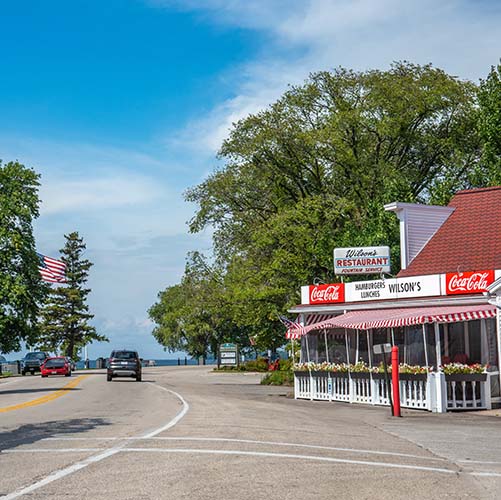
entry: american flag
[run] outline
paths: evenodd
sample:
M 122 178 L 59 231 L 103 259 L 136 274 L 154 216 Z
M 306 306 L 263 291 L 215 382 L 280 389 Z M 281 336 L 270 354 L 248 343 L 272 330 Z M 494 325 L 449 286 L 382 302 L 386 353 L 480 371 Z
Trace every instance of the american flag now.
M 66 265 L 65 263 L 59 260 L 37 253 L 40 260 L 39 266 L 39 270 L 44 281 L 52 283 L 66 283 L 66 279 L 65 275 Z
M 284 316 L 279 316 L 279 320 L 286 326 L 287 330 L 285 335 L 287 339 L 297 339 L 306 333 L 304 326 L 299 323 L 299 320 L 293 321 Z

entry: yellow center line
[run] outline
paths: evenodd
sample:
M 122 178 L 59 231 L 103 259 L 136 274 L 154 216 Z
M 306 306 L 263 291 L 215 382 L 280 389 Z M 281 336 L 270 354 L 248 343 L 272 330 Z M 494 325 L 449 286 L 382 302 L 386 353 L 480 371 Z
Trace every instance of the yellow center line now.
M 81 375 L 76 378 L 61 388 L 51 393 L 36 399 L 15 405 L 0 408 L 0 413 L 3 413 L 16 410 L 23 408 L 39 405 L 49 402 L 58 398 L 68 393 L 71 389 L 75 387 L 83 380 L 90 375 Z

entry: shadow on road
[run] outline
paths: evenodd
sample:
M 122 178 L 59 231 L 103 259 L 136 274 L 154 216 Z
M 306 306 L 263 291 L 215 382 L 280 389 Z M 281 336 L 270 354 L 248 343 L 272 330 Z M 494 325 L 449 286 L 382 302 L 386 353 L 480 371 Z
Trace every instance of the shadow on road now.
M 41 392 L 60 391 L 77 391 L 81 389 L 76 387 L 71 388 L 59 387 L 48 387 L 46 388 L 42 388 L 20 389 L 5 390 L 0 390 L 0 396 L 10 394 L 28 394 Z
M 26 424 L 14 430 L 0 433 L 0 451 L 14 448 L 21 445 L 31 444 L 43 439 L 63 434 L 76 434 L 85 432 L 101 426 L 111 425 L 111 423 L 105 419 L 99 418 L 80 418 L 82 419 L 61 420 L 45 422 L 37 424 Z

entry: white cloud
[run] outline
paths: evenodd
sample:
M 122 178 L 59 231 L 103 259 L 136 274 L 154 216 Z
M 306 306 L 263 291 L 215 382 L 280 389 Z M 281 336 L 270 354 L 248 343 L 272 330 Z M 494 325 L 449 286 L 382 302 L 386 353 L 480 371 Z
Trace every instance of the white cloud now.
M 268 35 L 266 45 L 253 61 L 247 61 L 222 79 L 235 95 L 218 105 L 204 117 L 190 122 L 176 136 L 169 139 L 171 143 L 180 142 L 198 152 L 205 150 L 209 154 L 216 153 L 234 122 L 267 106 L 283 93 L 288 84 L 300 84 L 312 72 L 342 66 L 359 70 L 374 68 L 386 69 L 395 60 L 407 60 L 422 64 L 431 63 L 458 77 L 475 81 L 487 75 L 491 64 L 497 64 L 501 42 L 501 5 L 495 2 L 478 2 L 471 0 L 446 0 L 439 2 L 432 0 L 324 0 L 295 1 L 243 0 L 155 0 L 148 3 L 153 6 L 189 10 L 199 14 L 208 22 L 241 28 L 265 31 Z
M 41 207 L 41 215 L 53 215 L 59 213 L 65 213 L 77 211 L 95 211 L 107 208 L 129 206 L 159 201 L 162 191 L 157 183 L 152 179 L 121 172 L 117 172 L 115 176 L 111 177 L 74 180 L 66 180 L 58 178 L 46 178 L 40 189 Z

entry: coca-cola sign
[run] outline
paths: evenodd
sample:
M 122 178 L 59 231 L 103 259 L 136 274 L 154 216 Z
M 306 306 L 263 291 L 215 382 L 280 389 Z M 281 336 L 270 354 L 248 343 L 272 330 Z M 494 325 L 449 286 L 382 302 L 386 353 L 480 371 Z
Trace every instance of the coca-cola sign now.
M 328 284 L 313 286 L 309 286 L 309 304 L 317 304 L 340 303 L 344 302 L 344 283 L 338 283 L 336 284 Z
M 490 270 L 486 271 L 467 272 L 451 273 L 446 273 L 446 295 L 463 294 L 472 294 L 485 292 L 487 288 L 494 280 L 494 270 Z

